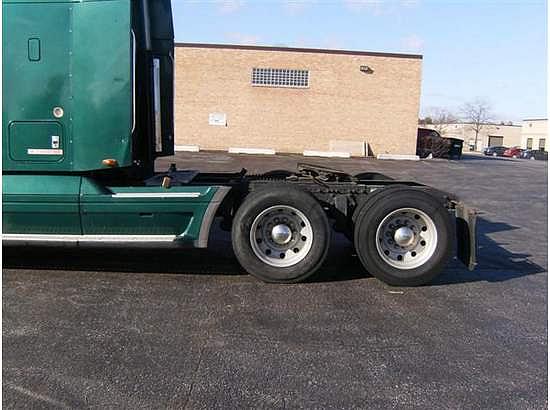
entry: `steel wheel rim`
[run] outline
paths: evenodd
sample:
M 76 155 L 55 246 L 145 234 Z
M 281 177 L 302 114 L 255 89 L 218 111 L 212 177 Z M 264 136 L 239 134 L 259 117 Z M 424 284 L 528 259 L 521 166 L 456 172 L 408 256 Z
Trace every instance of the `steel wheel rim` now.
M 250 241 L 251 247 L 255 255 L 263 262 L 271 266 L 282 268 L 289 267 L 295 265 L 304 259 L 308 254 L 312 247 L 313 239 L 313 229 L 310 221 L 301 211 L 294 207 L 286 205 L 279 205 L 270 207 L 262 211 L 254 220 L 251 226 L 250 233 Z M 289 239 L 287 235 L 289 231 L 291 235 Z
M 405 270 L 413 269 L 423 265 L 432 257 L 435 252 L 437 245 L 437 231 L 434 221 L 424 212 L 415 208 L 400 208 L 389 213 L 380 223 L 377 228 L 376 235 L 376 244 L 378 253 L 384 262 L 395 268 Z M 413 235 L 409 241 L 407 235 L 399 235 L 403 233 Z

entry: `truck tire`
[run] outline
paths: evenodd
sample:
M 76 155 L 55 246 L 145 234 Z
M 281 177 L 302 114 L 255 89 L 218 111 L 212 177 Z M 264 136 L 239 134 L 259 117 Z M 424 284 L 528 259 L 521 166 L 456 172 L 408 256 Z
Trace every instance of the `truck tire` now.
M 398 185 L 391 185 L 386 187 L 380 188 L 368 194 L 365 201 L 357 207 L 352 215 L 351 219 L 354 225 L 360 212 L 368 203 L 372 203 L 380 196 L 385 196 L 397 191 L 409 188 L 405 185 L 396 184 Z
M 393 187 L 381 191 L 369 200 L 356 212 L 354 236 L 354 242 L 357 253 L 363 265 L 369 273 L 388 284 L 395 286 L 416 286 L 428 283 L 440 273 L 451 256 L 452 248 L 452 228 L 450 215 L 441 202 L 428 193 L 409 187 Z
M 330 242 L 330 228 L 327 217 L 321 206 L 310 194 L 291 186 L 273 185 L 266 189 L 254 191 L 247 196 L 235 214 L 232 231 L 232 243 L 234 252 L 242 267 L 251 274 L 262 281 L 273 283 L 294 283 L 302 281 L 315 273 L 325 260 Z
M 405 185 L 392 185 L 387 187 L 378 189 L 374 191 L 369 194 L 364 202 L 359 203 L 352 215 L 349 219 L 347 228 L 344 232 L 345 237 L 351 242 L 355 249 L 354 235 L 355 229 L 355 222 L 359 213 L 359 212 L 366 203 L 367 202 L 372 201 L 380 195 L 380 194 L 387 195 L 389 191 L 399 190 L 408 187 Z
M 355 178 L 359 180 L 392 180 L 393 178 L 383 174 L 375 172 L 363 172 L 361 173 L 355 174 L 354 177 Z
M 285 179 L 295 174 L 291 172 L 291 171 L 279 169 L 275 170 L 272 170 L 267 172 L 261 175 L 264 177 L 276 179 Z

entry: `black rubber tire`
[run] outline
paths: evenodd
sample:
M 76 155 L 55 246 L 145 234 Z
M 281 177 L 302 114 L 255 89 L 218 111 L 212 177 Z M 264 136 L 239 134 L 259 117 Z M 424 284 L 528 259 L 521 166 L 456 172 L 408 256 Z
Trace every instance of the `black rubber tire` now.
M 282 170 L 276 169 L 278 170 L 271 170 L 261 175 L 265 177 L 276 179 L 285 179 L 295 174 L 291 171 L 285 170 L 280 169 Z
M 447 263 L 452 253 L 452 236 L 453 232 L 450 215 L 447 210 L 438 199 L 426 192 L 416 189 L 402 186 L 398 187 L 395 186 L 381 190 L 361 207 L 355 214 L 354 244 L 358 255 L 365 269 L 371 274 L 386 283 L 393 286 L 416 286 L 428 283 L 434 279 L 443 269 Z M 386 263 L 379 255 L 376 246 L 376 232 L 380 223 L 388 214 L 397 209 L 406 207 L 415 208 L 421 210 L 431 217 L 436 227 L 438 240 L 433 256 L 425 264 L 413 269 L 398 269 Z
M 408 187 L 405 185 L 392 185 L 387 187 L 378 189 L 368 195 L 366 201 L 363 203 L 358 205 L 351 217 L 348 224 L 348 229 L 344 233 L 345 236 L 353 245 L 355 248 L 354 238 L 355 226 L 355 222 L 360 210 L 364 206 L 369 202 L 373 201 L 380 195 L 386 195 L 393 191 L 402 189 Z
M 355 174 L 354 177 L 355 178 L 359 180 L 392 180 L 392 178 L 380 173 L 374 172 L 363 172 L 361 173 Z
M 270 185 L 268 189 L 255 190 L 247 196 L 235 214 L 232 230 L 232 243 L 234 252 L 242 267 L 252 275 L 261 280 L 270 283 L 295 283 L 303 281 L 315 273 L 323 263 L 327 255 L 330 243 L 331 229 L 325 212 L 315 198 L 308 193 L 291 186 L 279 185 Z M 263 210 L 276 205 L 288 205 L 296 208 L 306 215 L 313 229 L 313 244 L 306 257 L 294 265 L 287 267 L 274 267 L 262 261 L 255 255 L 250 243 L 250 229 L 254 220 Z
M 402 185 L 396 184 L 397 185 L 392 185 L 382 188 L 380 188 L 368 194 L 366 201 L 358 206 L 355 210 L 352 216 L 352 220 L 354 224 L 362 208 L 363 208 L 369 204 L 374 202 L 378 197 L 383 196 L 389 195 L 393 192 L 396 192 L 405 189 L 410 188 L 406 185 Z

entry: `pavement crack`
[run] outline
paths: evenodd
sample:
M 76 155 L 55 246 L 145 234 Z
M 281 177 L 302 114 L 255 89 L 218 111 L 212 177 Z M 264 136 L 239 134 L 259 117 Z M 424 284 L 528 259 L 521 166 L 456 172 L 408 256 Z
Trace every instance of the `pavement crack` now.
M 71 407 L 64 403 L 60 401 L 50 397 L 43 394 L 37 393 L 31 390 L 21 386 L 15 384 L 10 382 L 6 382 L 5 385 L 10 388 L 16 391 L 37 401 L 47 403 L 62 409 L 71 409 Z
M 200 348 L 197 364 L 193 372 L 193 374 L 190 387 L 186 397 L 185 402 L 183 408 L 184 410 L 187 409 L 189 404 L 194 387 L 196 383 L 196 378 L 200 368 L 202 361 L 203 353 L 207 346 L 205 343 L 205 346 Z

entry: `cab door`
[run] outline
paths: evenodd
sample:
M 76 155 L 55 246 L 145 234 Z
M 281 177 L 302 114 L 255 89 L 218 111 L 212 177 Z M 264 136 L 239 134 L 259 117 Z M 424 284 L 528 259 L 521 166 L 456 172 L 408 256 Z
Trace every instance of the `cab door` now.
M 2 5 L 3 14 L 2 18 L 3 88 L 3 117 L 2 121 L 3 163 L 3 171 L 19 170 L 38 171 L 61 171 L 70 169 L 70 153 L 66 148 L 66 142 L 70 138 L 71 98 L 70 53 L 71 42 L 70 27 L 70 3 L 21 3 L 4 1 Z

